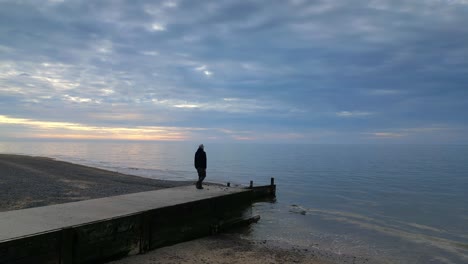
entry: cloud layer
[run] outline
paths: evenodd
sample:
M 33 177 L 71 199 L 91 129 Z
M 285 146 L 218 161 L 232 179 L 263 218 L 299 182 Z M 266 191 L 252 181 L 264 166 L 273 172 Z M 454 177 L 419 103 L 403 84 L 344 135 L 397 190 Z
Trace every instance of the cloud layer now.
M 0 138 L 56 138 L 66 129 L 68 138 L 98 138 L 109 132 L 112 139 L 229 140 L 320 142 L 434 142 L 467 143 L 466 132 L 468 100 L 468 3 L 462 0 L 392 1 L 386 0 L 322 1 L 46 1 L 40 5 L 35 1 L 0 1 Z M 47 132 L 42 131 L 41 123 L 57 124 Z M 86 132 L 66 124 L 74 124 L 92 129 Z M 123 129 L 128 132 L 112 134 L 115 129 Z

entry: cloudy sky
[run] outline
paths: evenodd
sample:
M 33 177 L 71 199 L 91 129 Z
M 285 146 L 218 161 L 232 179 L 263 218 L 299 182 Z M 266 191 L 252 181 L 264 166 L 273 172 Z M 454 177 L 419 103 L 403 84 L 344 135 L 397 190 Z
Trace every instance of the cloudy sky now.
M 468 0 L 345 0 L 187 1 L 146 1 L 0 0 L 0 140 L 44 139 L 179 140 L 276 142 L 344 143 L 468 143 Z

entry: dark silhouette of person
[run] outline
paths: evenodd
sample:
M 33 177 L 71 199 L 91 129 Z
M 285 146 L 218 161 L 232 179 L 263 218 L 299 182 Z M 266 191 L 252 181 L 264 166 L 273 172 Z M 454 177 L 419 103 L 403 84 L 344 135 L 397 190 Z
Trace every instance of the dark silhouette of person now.
M 196 184 L 196 188 L 199 189 L 203 189 L 202 184 L 202 183 L 206 176 L 207 160 L 206 153 L 204 150 L 204 145 L 200 144 L 198 149 L 195 154 L 194 163 L 196 170 L 197 168 L 198 176 L 198 180 Z

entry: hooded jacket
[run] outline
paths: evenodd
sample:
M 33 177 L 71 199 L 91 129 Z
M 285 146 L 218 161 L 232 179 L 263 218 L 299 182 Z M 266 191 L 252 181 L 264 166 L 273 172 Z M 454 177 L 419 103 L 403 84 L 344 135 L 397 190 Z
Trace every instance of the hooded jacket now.
M 201 148 L 198 148 L 198 149 L 195 154 L 194 163 L 195 168 L 199 168 L 206 169 L 207 167 L 207 160 L 205 151 Z

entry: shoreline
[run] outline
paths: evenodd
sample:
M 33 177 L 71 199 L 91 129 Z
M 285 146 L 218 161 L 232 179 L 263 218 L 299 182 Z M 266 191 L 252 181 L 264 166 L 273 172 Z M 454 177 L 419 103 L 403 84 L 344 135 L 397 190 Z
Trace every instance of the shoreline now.
M 0 190 L 0 211 L 22 209 L 85 200 L 160 189 L 180 186 L 191 185 L 194 181 L 173 181 L 144 178 L 139 176 L 129 175 L 57 160 L 51 158 L 9 154 L 0 154 Z
M 92 199 L 194 184 L 195 181 L 179 181 L 159 180 L 119 173 L 57 160 L 51 158 L 9 154 L 0 154 L 0 189 L 0 212 L 35 207 Z M 233 232 L 215 235 L 157 249 L 142 255 L 131 256 L 110 263 L 120 264 L 147 263 L 280 263 L 303 263 L 318 264 L 349 263 L 369 263 L 367 259 L 338 255 L 318 249 L 307 248 L 291 245 L 280 245 L 278 241 L 256 240 L 242 238 L 242 230 L 234 230 Z

